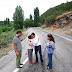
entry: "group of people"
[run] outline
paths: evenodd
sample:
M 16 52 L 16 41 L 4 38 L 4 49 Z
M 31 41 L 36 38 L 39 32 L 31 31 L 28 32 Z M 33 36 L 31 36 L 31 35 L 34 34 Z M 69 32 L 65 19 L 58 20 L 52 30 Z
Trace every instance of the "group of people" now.
M 34 33 L 32 33 L 32 34 L 28 36 L 28 49 L 27 47 L 28 51 L 28 54 L 29 64 L 32 64 L 30 65 L 38 63 L 38 51 L 40 56 L 41 65 L 43 65 L 43 59 L 42 55 L 41 44 L 38 36 Z M 21 57 L 22 48 L 21 41 L 22 41 L 26 38 L 24 36 L 21 40 L 20 37 L 22 33 L 21 31 L 17 31 L 16 34 L 13 39 L 13 44 L 16 54 L 16 64 L 17 68 L 22 68 L 21 65 L 24 65 L 20 63 Z M 50 34 L 48 34 L 47 36 L 46 49 L 45 47 L 46 52 L 48 55 L 49 62 L 48 63 L 46 68 L 48 69 L 52 69 L 52 58 L 55 47 L 55 42 L 54 37 Z M 33 56 L 32 58 L 33 53 L 33 49 L 35 49 L 35 54 L 36 60 L 37 61 L 33 62 Z

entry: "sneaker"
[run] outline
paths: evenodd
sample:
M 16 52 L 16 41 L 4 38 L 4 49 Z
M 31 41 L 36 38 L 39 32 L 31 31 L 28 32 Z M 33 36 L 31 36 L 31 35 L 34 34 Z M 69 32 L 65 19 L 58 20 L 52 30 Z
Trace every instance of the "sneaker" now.
M 45 67 L 49 70 L 51 68 L 47 67 Z
M 22 65 L 24 64 L 19 64 Z
M 23 68 L 19 66 L 19 67 L 16 68 Z
M 28 63 L 32 65 L 34 63 L 32 62 Z

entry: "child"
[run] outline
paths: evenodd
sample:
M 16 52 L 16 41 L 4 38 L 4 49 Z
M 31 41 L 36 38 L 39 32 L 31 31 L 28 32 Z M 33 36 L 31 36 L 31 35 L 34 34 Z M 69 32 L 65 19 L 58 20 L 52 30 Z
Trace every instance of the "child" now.
M 31 47 L 29 44 L 28 52 L 29 64 L 33 64 L 34 62 L 33 63 L 32 58 L 33 48 L 33 44 Z M 31 42 L 31 38 L 32 40 L 31 36 L 32 35 L 28 36 L 29 42 L 30 44 Z
M 47 37 L 48 40 L 46 44 L 46 53 L 48 54 L 49 62 L 47 66 L 47 69 L 52 69 L 52 58 L 55 47 L 55 43 L 54 38 L 51 34 L 48 34 Z

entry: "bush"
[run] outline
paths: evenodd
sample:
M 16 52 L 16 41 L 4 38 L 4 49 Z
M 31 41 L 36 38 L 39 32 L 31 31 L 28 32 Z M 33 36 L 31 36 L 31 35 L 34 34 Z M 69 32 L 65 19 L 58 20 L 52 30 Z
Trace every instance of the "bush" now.
M 0 34 L 3 32 L 2 27 L 1 25 L 0 28 Z
M 38 27 L 42 26 L 41 25 L 41 23 L 38 23 Z
M 15 32 L 13 31 L 8 31 L 10 32 L 5 32 L 0 34 L 0 48 L 5 46 L 10 43 L 11 43 L 13 38 L 16 33 L 16 30 Z
M 7 26 L 3 26 L 2 29 L 3 32 L 7 31 Z
M 28 27 L 34 27 L 34 21 L 29 19 L 26 19 L 24 22 L 24 26 L 27 28 Z
M 12 27 L 7 27 L 7 30 L 10 31 L 12 30 Z

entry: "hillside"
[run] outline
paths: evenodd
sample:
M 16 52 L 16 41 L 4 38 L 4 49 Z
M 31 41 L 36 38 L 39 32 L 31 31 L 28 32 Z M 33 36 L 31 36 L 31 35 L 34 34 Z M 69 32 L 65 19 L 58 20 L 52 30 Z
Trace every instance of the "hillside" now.
M 69 34 L 67 35 L 72 35 L 72 11 L 68 11 L 70 12 L 66 12 L 61 15 L 57 16 L 55 22 L 56 27 L 57 28 L 53 29 L 53 25 L 52 25 L 48 27 L 47 26 L 46 24 L 42 25 L 42 28 L 45 29 L 56 32 L 60 33 Z
M 72 11 L 72 0 L 71 2 L 63 3 L 62 4 L 55 7 L 51 8 L 41 15 L 40 20 L 42 24 L 46 24 L 48 26 L 55 24 L 55 23 L 57 16 L 58 16 L 64 13 L 65 12 Z

